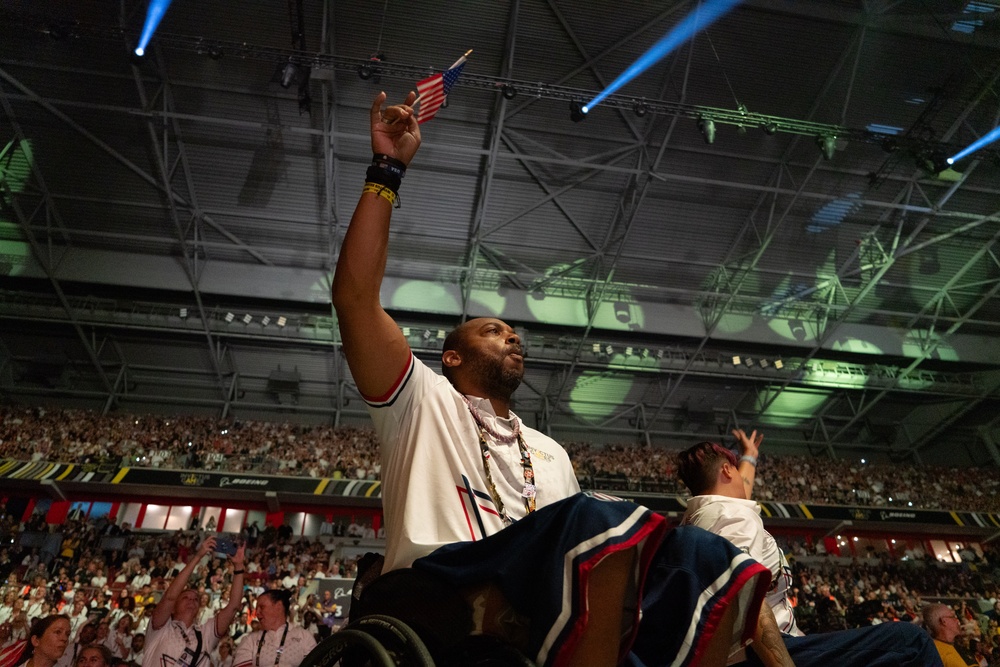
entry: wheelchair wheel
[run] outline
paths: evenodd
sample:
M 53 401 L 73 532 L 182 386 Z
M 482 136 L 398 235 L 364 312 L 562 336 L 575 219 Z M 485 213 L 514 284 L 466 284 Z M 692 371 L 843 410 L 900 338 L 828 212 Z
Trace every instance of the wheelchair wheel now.
M 468 635 L 444 657 L 438 663 L 438 667 L 537 667 L 535 663 L 514 647 L 492 636 L 480 635 Z
M 337 632 L 316 646 L 300 663 L 300 667 L 395 667 L 395 663 L 387 651 L 376 638 L 363 631 L 353 629 L 349 627 Z
M 400 667 L 436 667 L 433 658 L 424 643 L 414 631 L 401 620 L 386 615 L 371 615 L 362 618 L 351 624 L 350 627 L 367 633 L 374 637 L 381 644 Z

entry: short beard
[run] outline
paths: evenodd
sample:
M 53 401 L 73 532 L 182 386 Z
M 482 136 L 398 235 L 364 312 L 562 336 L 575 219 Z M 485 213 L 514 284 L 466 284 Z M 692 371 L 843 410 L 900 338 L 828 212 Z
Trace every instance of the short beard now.
M 504 360 L 509 355 L 505 353 L 496 358 L 482 357 L 477 357 L 467 360 L 482 389 L 490 395 L 482 398 L 497 398 L 508 399 L 520 385 L 523 375 L 523 369 L 504 367 Z

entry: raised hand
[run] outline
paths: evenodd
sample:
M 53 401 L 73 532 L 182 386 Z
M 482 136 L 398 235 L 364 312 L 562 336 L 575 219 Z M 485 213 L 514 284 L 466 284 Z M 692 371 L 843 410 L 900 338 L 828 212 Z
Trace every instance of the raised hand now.
M 382 108 L 387 96 L 383 91 L 373 101 L 370 113 L 372 147 L 373 153 L 389 155 L 409 165 L 421 142 L 421 136 L 415 113 L 411 105 L 416 101 L 416 92 L 410 91 L 403 104 Z
M 743 429 L 733 429 L 732 434 L 737 440 L 739 444 L 741 455 L 746 456 L 751 456 L 755 458 L 758 456 L 759 448 L 763 438 L 763 433 L 759 433 L 755 430 L 748 436 Z
M 212 536 L 209 536 L 200 544 L 196 553 L 200 556 L 203 556 L 209 553 L 214 551 L 216 544 L 216 538 Z
M 235 553 L 232 557 L 232 561 L 235 569 L 240 570 L 244 569 L 244 563 L 245 545 L 240 543 Z

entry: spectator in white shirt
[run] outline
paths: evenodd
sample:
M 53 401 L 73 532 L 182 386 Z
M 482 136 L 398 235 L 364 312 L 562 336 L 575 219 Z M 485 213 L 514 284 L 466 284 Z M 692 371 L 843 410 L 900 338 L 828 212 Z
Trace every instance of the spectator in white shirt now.
M 91 579 L 90 583 L 92 587 L 99 588 L 103 588 L 107 584 L 107 580 L 106 571 L 103 569 L 99 569 Z
M 141 568 L 136 576 L 132 580 L 130 585 L 133 590 L 138 590 L 151 583 L 151 578 L 146 568 Z

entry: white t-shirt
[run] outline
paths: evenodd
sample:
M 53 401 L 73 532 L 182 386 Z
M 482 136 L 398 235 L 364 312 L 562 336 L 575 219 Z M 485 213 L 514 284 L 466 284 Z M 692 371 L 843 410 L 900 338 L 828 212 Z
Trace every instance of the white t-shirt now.
M 446 544 L 479 540 L 504 528 L 486 480 L 477 425 L 463 399 L 445 378 L 435 373 L 411 354 L 407 366 L 394 387 L 383 397 L 365 397 L 381 443 L 383 508 L 388 532 L 385 571 L 409 566 L 413 561 Z M 537 509 L 578 493 L 580 489 L 566 451 L 551 438 L 522 424 L 521 430 L 530 454 L 535 477 Z M 508 515 L 516 521 L 526 515 L 523 499 L 524 476 L 518 443 L 500 444 L 487 434 L 492 478 Z M 470 397 L 497 433 L 511 433 L 510 421 L 497 418 L 489 401 Z
M 300 626 L 286 624 L 275 631 L 256 631 L 239 638 L 233 657 L 233 667 L 275 667 L 278 647 L 282 647 L 278 667 L 297 667 L 316 645 L 313 634 Z M 281 641 L 286 627 L 288 632 L 283 647 Z
M 71 626 L 71 636 L 75 637 L 80 627 L 88 621 L 91 611 L 86 605 L 81 608 L 79 612 L 75 613 L 70 609 L 65 615 L 69 618 Z
M 25 606 L 25 610 L 29 624 L 42 615 L 42 611 L 44 606 L 44 600 L 34 600 L 29 602 Z
M 210 653 L 217 647 L 220 638 L 216 633 L 215 617 L 202 624 L 186 627 L 179 621 L 172 618 L 159 629 L 154 629 L 150 623 L 146 637 L 146 643 L 144 648 L 143 667 L 210 667 L 211 663 Z M 188 664 L 198 645 L 196 629 L 201 635 L 201 651 L 195 665 Z
M 75 667 L 78 655 L 82 647 L 78 642 L 70 642 L 67 646 L 59 660 L 55 663 L 54 667 Z
M 792 606 L 787 595 L 792 582 L 791 570 L 783 553 L 773 538 L 764 528 L 760 515 L 760 506 L 755 501 L 716 495 L 701 495 L 689 499 L 682 524 L 698 526 L 712 533 L 722 536 L 770 570 L 773 579 L 765 599 L 773 611 L 780 633 L 796 636 L 804 635 L 796 624 Z
M 129 633 L 119 634 L 114 627 L 109 632 L 108 636 L 103 643 L 115 656 L 124 660 L 130 652 L 132 637 Z

